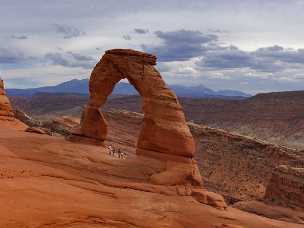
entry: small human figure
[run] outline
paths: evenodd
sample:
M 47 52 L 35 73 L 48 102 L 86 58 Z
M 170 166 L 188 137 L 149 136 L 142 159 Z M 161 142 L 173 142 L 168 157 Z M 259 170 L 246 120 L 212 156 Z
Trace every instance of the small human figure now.
M 118 157 L 120 160 L 121 156 L 121 152 L 120 147 L 117 152 L 118 153 Z
M 114 149 L 110 144 L 108 147 L 108 152 L 110 156 L 113 156 L 114 154 Z
M 125 159 L 127 158 L 127 154 L 124 152 L 122 152 L 122 158 Z

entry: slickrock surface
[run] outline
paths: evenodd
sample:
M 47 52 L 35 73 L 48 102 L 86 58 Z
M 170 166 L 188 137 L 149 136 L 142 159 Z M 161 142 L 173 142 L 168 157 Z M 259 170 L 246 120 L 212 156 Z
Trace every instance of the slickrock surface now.
M 190 195 L 186 186 L 167 186 L 151 184 L 148 179 L 151 173 L 164 169 L 164 165 L 160 160 L 156 159 L 141 157 L 122 159 L 110 156 L 105 148 L 97 146 L 71 143 L 62 138 L 28 133 L 5 128 L 1 124 L 0 131 L 0 179 L 1 183 L 0 194 L 0 227 L 11 228 L 51 228 L 60 227 L 77 228 L 84 227 L 88 228 L 103 227 L 131 228 L 138 227 L 152 228 L 159 227 L 176 228 L 189 227 L 193 228 L 236 227 L 256 228 L 285 227 L 296 228 L 302 226 L 290 223 L 277 221 L 242 212 L 233 208 L 226 210 L 219 210 L 198 202 Z
M 67 116 L 61 116 L 63 117 L 58 117 L 53 120 L 53 123 L 58 125 L 59 126 L 64 126 L 66 129 L 71 131 L 72 129 L 80 124 L 78 118 L 75 118 Z
M 79 126 L 80 122 L 79 118 L 70 117 L 66 116 L 61 116 L 53 119 L 52 120 L 42 121 L 41 125 L 46 128 L 48 128 L 51 132 L 56 133 L 67 136 L 70 135 L 70 134 L 74 128 Z
M 88 141 L 96 140 L 101 142 L 105 141 L 108 132 L 107 123 L 100 109 L 104 104 L 114 88 L 115 84 L 121 80 L 126 78 L 137 90 L 143 99 L 142 109 L 144 114 L 143 122 L 137 142 L 136 154 L 157 158 L 166 162 L 166 168 L 164 171 L 151 176 L 151 181 L 156 184 L 172 185 L 179 183 L 188 183 L 193 186 L 201 186 L 201 177 L 194 158 L 195 146 L 193 137 L 186 123 L 185 116 L 176 96 L 166 85 L 160 74 L 154 66 L 156 63 L 156 57 L 150 54 L 127 49 L 116 49 L 107 51 L 100 61 L 95 67 L 91 75 L 89 87 L 90 93 L 90 99 L 82 115 L 80 129 L 74 132 L 74 136 L 69 139 L 75 141 L 81 140 Z
M 233 205 L 233 207 L 249 213 L 253 213 L 261 216 L 273 219 L 278 220 L 296 223 L 300 224 L 304 227 L 304 211 L 302 210 L 297 210 L 286 207 L 284 207 L 269 203 L 266 203 L 262 201 L 258 201 L 254 200 L 252 201 L 241 201 Z
M 303 151 L 298 151 L 284 147 L 277 146 L 269 143 L 252 138 L 229 133 L 221 130 L 189 123 L 190 128 L 195 138 L 198 150 L 197 149 L 196 158 L 204 180 L 204 187 L 210 190 L 224 195 L 228 203 L 232 203 L 242 200 L 263 200 L 267 188 L 270 184 L 273 172 L 275 173 L 276 167 L 280 165 L 288 165 L 293 161 L 297 159 L 297 165 L 303 160 Z M 104 113 L 109 125 L 109 134 L 107 137 L 106 144 L 118 148 L 127 153 L 128 157 L 135 157 L 136 145 L 137 139 L 143 119 L 143 115 L 138 113 L 121 110 L 115 110 Z M 75 125 L 80 121 L 75 118 L 72 119 Z
M 24 131 L 37 134 L 48 134 L 48 129 L 41 128 L 37 127 L 29 127 Z

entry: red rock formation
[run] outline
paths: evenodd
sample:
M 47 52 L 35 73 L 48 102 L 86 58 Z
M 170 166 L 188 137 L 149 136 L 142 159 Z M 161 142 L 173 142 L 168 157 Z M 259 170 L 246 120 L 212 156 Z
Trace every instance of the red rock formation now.
M 105 141 L 107 134 L 107 124 L 99 108 L 105 104 L 107 98 L 111 93 L 116 83 L 125 78 L 134 86 L 142 97 L 143 101 L 142 107 L 144 115 L 143 124 L 137 143 L 137 154 L 152 157 L 166 161 L 167 171 L 151 176 L 151 182 L 158 184 L 166 184 L 171 185 L 189 182 L 193 185 L 201 185 L 201 178 L 195 162 L 193 159 L 195 148 L 193 137 L 186 123 L 184 114 L 176 96 L 172 91 L 168 89 L 160 74 L 154 67 L 156 64 L 156 57 L 149 54 L 132 50 L 115 49 L 107 51 L 100 61 L 95 67 L 91 75 L 90 82 L 90 100 L 83 114 L 80 131 L 74 133 L 78 135 L 99 141 Z
M 15 119 L 13 110 L 9 100 L 7 96 L 6 95 L 4 88 L 4 84 L 3 80 L 0 80 L 0 127 L 8 127 L 20 130 L 25 130 L 27 126 L 20 121 Z
M 67 136 L 71 134 L 70 133 L 74 128 L 79 126 L 80 122 L 79 118 L 75 118 L 66 116 L 59 116 L 61 117 L 57 117 L 50 121 L 44 122 L 42 124 L 43 127 L 47 128 L 52 132 Z
M 37 134 L 49 134 L 49 133 L 48 129 L 41 128 L 37 127 L 29 127 L 24 131 Z
M 143 98 L 144 124 L 138 142 L 138 153 L 149 153 L 153 152 L 175 155 L 192 158 L 195 150 L 193 138 L 186 124 L 184 114 L 175 94 L 167 88 L 158 71 L 152 66 L 156 64 L 156 57 L 145 53 L 131 50 L 118 50 L 107 51 L 100 62 L 96 66 L 93 71 L 90 81 L 90 100 L 87 108 L 84 114 L 81 133 L 88 137 L 98 139 L 104 141 L 107 134 L 107 125 L 99 109 L 106 101 L 113 89 L 116 83 L 122 79 L 127 78 L 132 85 L 136 88 Z
M 75 127 L 79 125 L 79 119 L 67 116 L 63 116 L 59 117 L 56 117 L 53 121 L 52 120 L 53 124 L 57 124 L 58 126 L 62 126 L 68 130 L 72 130 Z
M 0 118 L 7 118 L 9 119 L 14 117 L 14 114 L 9 100 L 7 96 L 6 95 L 4 88 L 4 84 L 3 80 L 0 80 Z

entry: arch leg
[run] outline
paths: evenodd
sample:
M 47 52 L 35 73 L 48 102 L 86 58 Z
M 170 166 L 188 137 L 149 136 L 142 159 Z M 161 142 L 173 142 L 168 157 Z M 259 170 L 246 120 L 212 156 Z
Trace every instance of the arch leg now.
M 91 75 L 90 81 L 89 85 L 90 95 L 89 101 L 82 114 L 80 132 L 75 134 L 99 141 L 105 141 L 108 132 L 107 127 L 107 122 L 104 117 L 100 109 L 105 102 L 106 102 L 107 98 L 112 92 L 116 83 L 123 78 L 122 76 L 107 58 L 103 58 L 95 67 Z

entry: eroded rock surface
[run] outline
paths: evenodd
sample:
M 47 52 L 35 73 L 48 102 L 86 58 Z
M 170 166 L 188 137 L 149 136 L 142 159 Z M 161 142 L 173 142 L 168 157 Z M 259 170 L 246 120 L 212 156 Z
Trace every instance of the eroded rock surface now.
M 5 118 L 10 119 L 14 118 L 14 115 L 13 110 L 11 106 L 10 102 L 7 96 L 6 95 L 4 87 L 4 83 L 3 80 L 0 79 L 0 118 L 4 119 Z
M 37 134 L 49 134 L 49 130 L 45 128 L 33 127 L 29 127 L 24 131 Z
M 205 186 L 228 197 L 230 196 L 232 201 L 260 199 L 264 197 L 267 187 L 272 177 L 273 171 L 280 165 L 286 165 L 291 161 L 297 159 L 301 156 L 301 152 L 293 149 L 280 146 L 253 138 L 231 133 L 221 130 L 191 123 L 190 127 L 197 143 L 198 152 L 196 158 L 203 176 Z
M 186 123 L 185 117 L 181 106 L 175 94 L 167 87 L 160 74 L 155 68 L 156 62 L 156 57 L 152 55 L 145 53 L 127 49 L 116 49 L 107 51 L 100 61 L 95 67 L 91 75 L 90 82 L 90 99 L 88 105 L 83 113 L 80 130 L 73 133 L 79 137 L 84 135 L 86 142 L 88 138 L 101 141 L 105 141 L 108 132 L 106 120 L 99 109 L 105 103 L 107 98 L 111 93 L 116 83 L 125 78 L 134 86 L 142 97 L 143 101 L 142 107 L 144 115 L 143 124 L 137 142 L 137 154 L 156 158 L 166 162 L 167 171 L 151 176 L 151 182 L 158 184 L 164 184 L 171 185 L 183 183 L 189 183 L 194 186 L 200 186 L 202 181 L 196 164 L 193 158 L 195 150 L 195 144 L 191 133 Z M 75 137 L 71 139 L 75 141 Z
M 302 211 L 304 211 L 304 159 L 302 160 L 294 161 L 287 165 L 282 165 L 278 167 L 274 170 L 270 181 L 266 190 L 265 200 L 283 206 L 294 208 L 301 208 Z
M 23 130 L 27 128 L 27 126 L 20 121 L 16 119 L 15 118 L 13 110 L 10 102 L 5 92 L 4 84 L 3 80 L 0 79 L 0 126 L 4 127 L 8 127 L 20 130 Z
M 144 117 L 143 126 L 138 141 L 138 153 L 144 154 L 155 153 L 161 153 L 192 158 L 195 150 L 194 141 L 185 120 L 185 116 L 176 96 L 172 91 L 167 88 L 160 74 L 154 67 L 156 64 L 156 57 L 152 55 L 132 50 L 116 50 L 108 50 L 93 70 L 90 81 L 90 101 L 84 113 L 83 117 L 81 133 L 87 137 L 94 138 L 104 141 L 107 134 L 107 125 L 99 108 L 105 103 L 107 98 L 111 93 L 116 83 L 122 79 L 127 78 L 131 84 L 135 87 L 143 98 L 143 106 Z

